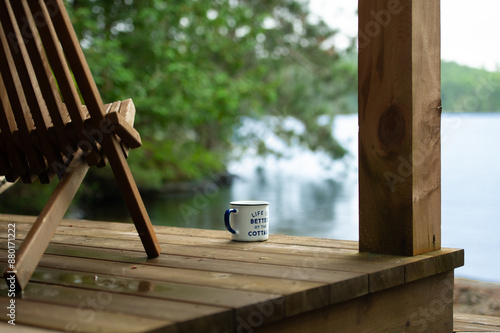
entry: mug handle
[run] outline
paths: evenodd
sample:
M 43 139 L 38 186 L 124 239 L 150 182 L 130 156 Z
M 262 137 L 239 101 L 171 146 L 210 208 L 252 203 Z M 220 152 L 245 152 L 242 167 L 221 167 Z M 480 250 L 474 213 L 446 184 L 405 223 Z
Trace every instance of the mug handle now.
M 232 213 L 236 213 L 237 211 L 237 209 L 232 208 L 227 210 L 226 211 L 224 217 L 225 226 L 227 230 L 233 234 L 236 234 L 236 231 L 231 227 L 230 222 L 230 214 Z

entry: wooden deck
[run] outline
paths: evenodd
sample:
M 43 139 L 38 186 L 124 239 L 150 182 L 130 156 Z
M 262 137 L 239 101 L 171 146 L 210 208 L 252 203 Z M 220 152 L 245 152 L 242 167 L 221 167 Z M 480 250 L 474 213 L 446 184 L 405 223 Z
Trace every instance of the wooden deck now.
M 487 316 L 481 315 L 471 314 L 456 313 L 454 316 L 454 332 L 500 332 L 500 317 Z
M 420 304 L 423 308 L 439 317 L 439 310 L 451 307 L 450 286 L 444 285 L 455 267 L 463 266 L 464 250 L 447 249 L 412 257 L 364 254 L 358 253 L 358 242 L 277 235 L 272 235 L 268 241 L 259 243 L 239 243 L 230 241 L 229 232 L 155 226 L 164 253 L 159 258 L 147 259 L 133 224 L 72 220 L 63 220 L 50 245 L 22 297 L 16 300 L 16 332 L 40 332 L 57 330 L 71 332 L 140 332 L 151 331 L 174 332 L 276 332 L 283 322 L 292 325 L 302 332 L 309 331 L 300 326 L 316 313 L 322 318 L 316 327 L 322 327 L 321 320 L 351 320 L 357 322 L 358 328 L 376 332 L 392 328 L 408 300 L 399 293 L 402 287 L 413 298 L 419 298 L 422 293 L 441 294 L 442 304 Z M 7 268 L 7 231 L 9 223 L 15 223 L 17 244 L 25 237 L 35 217 L 0 215 L 0 268 Z M 394 290 L 401 300 L 385 308 L 381 305 L 383 292 Z M 477 328 L 470 317 L 462 315 L 455 319 L 458 330 Z M 9 301 L 6 283 L 0 283 L 1 307 L 5 311 Z M 413 325 L 424 325 L 424 317 L 420 312 L 408 313 Z M 432 277 L 438 277 L 440 289 L 419 286 Z M 500 332 L 500 323 L 485 317 L 480 327 L 488 329 L 496 326 Z M 385 324 L 364 320 L 365 316 L 375 318 L 382 316 L 386 317 Z M 1 332 L 13 327 L 5 322 L 0 322 Z M 345 308 L 348 304 L 356 306 L 357 313 L 351 313 Z M 329 312 L 336 305 L 340 312 L 337 318 Z M 3 313 L 0 318 L 4 321 L 9 319 Z

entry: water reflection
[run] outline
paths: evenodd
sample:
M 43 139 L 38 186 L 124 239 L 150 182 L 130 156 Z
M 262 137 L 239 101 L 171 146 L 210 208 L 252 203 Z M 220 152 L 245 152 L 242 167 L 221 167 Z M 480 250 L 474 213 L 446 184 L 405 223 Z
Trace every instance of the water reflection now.
M 330 237 L 337 228 L 339 206 L 348 201 L 345 183 L 330 179 L 311 180 L 305 177 L 283 173 L 273 168 L 267 170 L 261 166 L 248 173 L 239 175 L 230 188 L 219 188 L 216 194 L 212 191 L 208 192 L 203 188 L 195 190 L 190 195 L 178 196 L 163 196 L 147 202 L 149 214 L 154 224 L 220 230 L 224 229 L 222 217 L 230 201 L 237 200 L 261 200 L 270 201 L 271 233 L 325 237 Z M 345 211 L 346 207 L 341 207 L 340 211 Z
M 211 184 L 210 187 L 202 187 L 181 195 L 168 195 L 157 197 L 147 201 L 146 205 L 152 221 L 154 225 L 162 225 L 182 227 L 222 230 L 223 226 L 222 215 L 227 208 L 228 203 L 231 199 L 231 188 L 225 188 L 217 187 L 215 193 Z
M 263 166 L 258 166 L 254 172 L 243 176 L 234 183 L 231 190 L 232 198 L 239 200 L 264 200 L 270 202 L 270 232 L 283 234 L 298 235 L 328 234 L 335 226 L 337 199 L 342 196 L 342 184 L 332 179 L 313 181 L 299 175 L 286 174 L 275 168 L 268 170 Z

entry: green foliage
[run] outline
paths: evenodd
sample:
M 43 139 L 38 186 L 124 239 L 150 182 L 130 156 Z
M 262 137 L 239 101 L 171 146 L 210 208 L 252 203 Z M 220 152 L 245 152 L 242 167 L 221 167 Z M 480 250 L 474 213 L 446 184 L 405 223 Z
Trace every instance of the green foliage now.
M 8 213 L 30 215 L 38 215 L 46 203 L 51 193 L 54 191 L 57 181 L 54 181 L 50 184 L 40 184 L 38 180 L 33 184 L 25 184 L 19 181 L 5 192 L 0 195 L 0 210 L 4 213 Z
M 500 95 L 497 90 L 500 89 L 500 72 L 490 72 L 483 69 L 478 69 L 460 65 L 454 62 L 448 62 L 442 61 L 442 80 L 441 84 L 443 107 L 443 111 L 454 112 L 489 112 L 500 111 Z
M 342 56 L 333 48 L 324 46 L 335 33 L 321 21 L 309 19 L 307 3 L 296 0 L 278 0 L 266 1 L 232 0 L 205 1 L 197 0 L 170 1 L 152 0 L 71 0 L 67 4 L 74 25 L 104 101 L 108 102 L 132 97 L 137 108 L 136 127 L 141 134 L 144 146 L 131 154 L 130 163 L 139 182 L 145 187 L 156 187 L 168 181 L 202 178 L 211 172 L 224 171 L 231 151 L 235 143 L 233 135 L 247 117 L 259 119 L 292 117 L 303 123 L 306 131 L 302 133 L 294 133 L 278 125 L 274 129 L 289 143 L 293 137 L 305 146 L 315 150 L 325 150 L 335 157 L 342 156 L 343 150 L 331 135 L 331 125 L 335 114 L 346 110 L 345 96 L 356 92 L 356 63 Z M 237 141 L 244 147 L 250 141 Z

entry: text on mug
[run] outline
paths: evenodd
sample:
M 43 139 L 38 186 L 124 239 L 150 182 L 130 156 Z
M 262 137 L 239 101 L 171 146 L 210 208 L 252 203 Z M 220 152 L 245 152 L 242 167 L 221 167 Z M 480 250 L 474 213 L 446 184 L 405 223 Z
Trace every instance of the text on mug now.
M 258 231 L 250 231 L 248 232 L 248 236 L 258 236 L 267 235 L 267 230 L 260 230 Z
M 267 218 L 261 218 L 257 219 L 252 219 L 250 220 L 251 224 L 267 223 Z
M 261 211 L 256 211 L 251 213 L 251 216 L 254 217 L 258 216 L 262 216 L 266 215 L 267 217 L 267 212 L 265 211 L 259 210 Z

